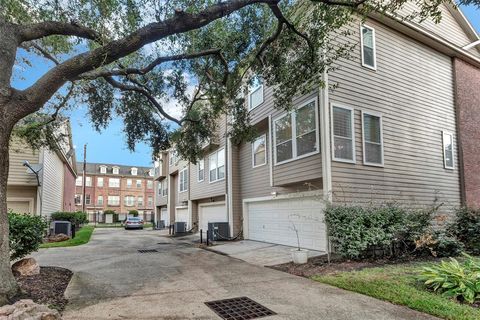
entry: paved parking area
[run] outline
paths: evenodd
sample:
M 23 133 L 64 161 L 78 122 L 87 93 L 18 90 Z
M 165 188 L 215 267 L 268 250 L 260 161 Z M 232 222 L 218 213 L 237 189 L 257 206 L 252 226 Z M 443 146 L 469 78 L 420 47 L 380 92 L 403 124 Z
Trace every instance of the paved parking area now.
M 65 266 L 75 272 L 66 294 L 71 301 L 64 314 L 64 319 L 221 319 L 204 304 L 208 301 L 236 297 L 246 296 L 274 311 L 278 314 L 264 319 L 316 319 L 341 320 L 360 319 L 435 319 L 421 313 L 402 307 L 267 268 L 254 265 L 237 259 L 196 248 L 187 243 L 169 238 L 154 231 L 126 231 L 122 229 L 96 229 L 89 244 L 76 247 L 43 249 L 34 255 L 41 265 Z M 139 249 L 157 250 L 151 253 L 138 253 Z

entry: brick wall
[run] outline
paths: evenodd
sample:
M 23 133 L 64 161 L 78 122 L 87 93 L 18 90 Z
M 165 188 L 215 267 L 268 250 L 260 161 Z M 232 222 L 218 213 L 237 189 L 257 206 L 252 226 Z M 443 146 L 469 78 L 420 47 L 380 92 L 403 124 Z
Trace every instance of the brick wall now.
M 459 136 L 459 150 L 461 161 L 460 165 L 463 166 L 462 174 L 463 186 L 463 193 L 465 204 L 474 207 L 480 207 L 480 69 L 477 68 L 459 59 L 454 59 L 455 77 L 455 88 Z
M 71 211 L 75 211 L 75 203 L 74 201 L 76 188 L 75 185 L 75 176 L 66 164 L 64 164 L 64 179 L 63 202 L 63 210 L 66 211 L 70 212 Z

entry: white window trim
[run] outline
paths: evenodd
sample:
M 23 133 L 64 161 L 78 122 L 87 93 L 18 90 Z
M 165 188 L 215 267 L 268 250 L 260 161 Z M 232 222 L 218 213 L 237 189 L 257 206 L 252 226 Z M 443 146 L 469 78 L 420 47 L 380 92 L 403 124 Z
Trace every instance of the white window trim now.
M 267 143 L 266 134 L 264 134 L 259 136 L 251 143 L 252 155 L 252 168 L 255 168 L 263 166 L 267 164 Z M 255 157 L 254 142 L 262 138 L 263 138 L 265 142 L 265 159 L 264 163 L 255 165 Z
M 274 156 L 274 164 L 275 166 L 291 162 L 317 154 L 320 152 L 319 143 L 319 117 L 318 102 L 317 97 L 310 99 L 296 107 L 294 111 L 289 112 L 282 115 L 273 120 L 273 125 L 271 129 L 273 132 L 273 138 L 274 140 L 272 144 Z M 300 156 L 296 156 L 297 151 L 296 136 L 296 110 L 298 110 L 312 102 L 312 100 L 315 104 L 315 112 L 316 148 L 317 150 Z M 275 129 L 275 123 L 281 119 L 286 116 L 291 116 L 292 124 L 292 158 L 281 162 L 277 162 L 277 155 L 276 151 L 277 147 L 277 141 Z
M 178 185 L 178 191 L 179 193 L 183 193 L 187 191 L 188 191 L 188 173 L 187 176 L 187 188 L 184 190 L 180 190 L 181 182 L 181 176 L 184 171 L 188 170 L 188 167 L 187 167 L 183 168 L 183 169 L 179 171 L 178 178 L 179 176 Z
M 363 110 L 362 110 L 361 114 L 361 118 L 362 124 L 361 122 L 362 132 L 363 164 L 369 166 L 384 167 L 384 149 L 383 128 L 383 117 L 380 113 Z M 379 117 L 380 125 L 380 134 L 381 156 L 381 163 L 375 163 L 367 162 L 366 160 L 365 145 L 364 122 L 364 116 L 365 114 L 374 116 Z
M 347 163 L 356 164 L 356 150 L 355 127 L 355 109 L 351 107 L 338 103 L 333 102 L 330 104 L 331 126 L 330 125 L 331 133 L 331 146 L 332 160 L 334 161 Z M 335 157 L 335 147 L 334 143 L 335 139 L 334 131 L 333 110 L 334 106 L 335 107 L 352 111 L 351 112 L 351 123 L 352 145 L 352 149 L 353 158 L 352 160 L 340 158 Z M 362 125 L 363 127 L 363 122 Z
M 120 188 L 121 186 L 121 182 L 120 178 L 113 178 L 109 178 L 108 185 L 109 188 Z M 110 184 L 110 181 L 112 181 L 112 179 L 114 180 L 118 180 L 118 186 L 114 186 Z
M 100 173 L 105 174 L 107 173 L 107 166 L 100 166 Z
M 360 24 L 360 28 L 361 56 L 361 62 L 363 67 L 376 71 L 377 69 L 376 44 L 376 40 L 375 29 L 365 24 Z M 373 56 L 374 65 L 373 67 L 367 64 L 365 64 L 364 59 L 364 55 L 363 46 L 364 48 L 363 41 L 363 27 L 372 31 Z
M 455 166 L 455 162 L 454 153 L 455 155 L 454 148 L 454 137 L 452 133 L 448 131 L 442 131 L 442 145 L 443 155 L 444 169 L 453 170 L 454 170 Z M 448 166 L 446 162 L 446 158 L 445 155 L 446 151 L 445 146 L 445 135 L 450 135 L 452 143 L 452 166 Z
M 263 82 L 262 80 L 262 84 L 258 86 L 253 88 L 249 88 L 248 91 L 247 100 L 248 98 L 248 109 L 249 111 L 253 110 L 264 103 L 264 87 Z M 256 92 L 258 91 L 259 90 L 261 91 L 262 101 L 257 105 L 253 107 L 251 105 L 251 95 Z
M 119 167 L 112 167 L 112 174 L 119 174 Z
M 208 156 L 209 162 L 209 170 L 208 175 L 209 179 L 209 183 L 214 183 L 225 180 L 226 172 L 226 169 L 225 171 L 224 177 L 220 179 L 218 179 L 218 167 L 219 169 L 218 162 L 218 152 L 219 152 L 226 149 L 224 148 L 220 148 L 213 152 Z M 215 170 L 217 171 L 217 179 L 215 180 L 210 180 L 210 158 L 212 154 L 217 154 L 217 166 Z M 226 160 L 225 158 L 224 160 L 224 164 L 225 170 L 226 168 Z M 224 153 L 226 159 L 226 155 L 224 150 Z
M 205 161 L 206 160 L 203 159 L 199 160 L 199 164 L 197 164 L 197 182 L 203 182 L 205 179 L 205 172 L 206 174 L 205 165 Z M 199 173 L 200 167 L 199 165 L 201 161 L 203 164 L 203 178 L 201 179 L 199 179 Z
M 161 183 L 163 183 L 163 181 L 167 181 L 165 183 L 165 187 L 167 187 L 167 188 L 164 188 L 164 185 L 162 185 L 162 192 L 161 196 L 164 197 L 166 197 L 168 194 L 168 180 L 167 179 L 163 179 Z M 166 193 L 165 191 L 166 189 Z

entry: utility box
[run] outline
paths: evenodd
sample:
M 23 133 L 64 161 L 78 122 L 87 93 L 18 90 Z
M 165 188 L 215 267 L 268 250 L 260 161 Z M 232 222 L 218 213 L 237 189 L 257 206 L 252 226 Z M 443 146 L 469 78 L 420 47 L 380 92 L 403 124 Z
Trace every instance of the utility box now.
M 53 221 L 51 224 L 51 231 L 53 235 L 62 234 L 64 234 L 70 237 L 71 239 L 72 235 L 72 226 L 70 222 L 68 221 Z
M 227 222 L 211 222 L 213 223 L 208 223 L 208 228 L 209 240 L 214 241 L 228 240 L 230 237 L 230 230 L 229 223 Z
M 165 229 L 165 220 L 160 220 L 158 221 L 157 222 L 157 229 Z
M 187 229 L 186 222 L 175 222 L 174 227 L 175 233 L 186 233 L 187 231 Z

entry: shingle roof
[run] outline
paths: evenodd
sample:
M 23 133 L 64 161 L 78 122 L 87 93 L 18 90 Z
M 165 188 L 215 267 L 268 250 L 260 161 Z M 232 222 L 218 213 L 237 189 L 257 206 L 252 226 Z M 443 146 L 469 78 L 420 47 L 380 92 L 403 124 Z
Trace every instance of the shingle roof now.
M 100 166 L 107 166 L 107 174 L 112 174 L 112 167 L 119 167 L 119 175 L 126 175 L 131 176 L 131 168 L 138 168 L 137 176 L 142 176 L 146 173 L 148 174 L 149 170 L 154 168 L 152 167 L 135 166 L 129 165 L 114 164 L 100 163 L 90 163 L 86 162 L 86 173 L 93 174 L 100 174 Z M 83 162 L 77 162 L 77 166 L 79 174 L 83 172 Z

